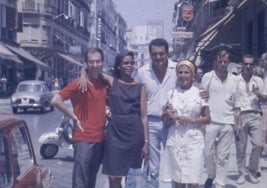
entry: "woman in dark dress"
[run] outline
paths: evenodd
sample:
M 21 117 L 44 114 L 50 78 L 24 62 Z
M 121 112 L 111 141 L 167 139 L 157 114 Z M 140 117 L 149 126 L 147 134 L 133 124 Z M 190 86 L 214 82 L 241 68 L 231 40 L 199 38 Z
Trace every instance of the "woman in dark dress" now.
M 141 168 L 143 158 L 147 158 L 149 153 L 149 139 L 147 121 L 147 96 L 145 88 L 143 84 L 139 83 L 133 79 L 132 75 L 135 65 L 133 52 L 129 51 L 122 51 L 116 58 L 114 69 L 114 78 L 103 73 L 104 78 L 108 80 L 112 88 L 109 100 L 109 105 L 111 112 L 110 121 L 107 127 L 107 133 L 103 163 L 103 173 L 109 177 L 109 182 L 110 188 L 117 188 L 122 187 L 121 183 L 122 177 L 126 177 L 129 170 L 129 168 Z

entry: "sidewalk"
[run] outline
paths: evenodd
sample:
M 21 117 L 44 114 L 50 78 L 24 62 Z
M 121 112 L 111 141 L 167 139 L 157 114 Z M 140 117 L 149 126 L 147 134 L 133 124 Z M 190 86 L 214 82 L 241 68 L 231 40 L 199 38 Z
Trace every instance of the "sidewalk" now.
M 10 103 L 10 98 L 0 98 L 0 106 L 3 105 L 9 105 Z

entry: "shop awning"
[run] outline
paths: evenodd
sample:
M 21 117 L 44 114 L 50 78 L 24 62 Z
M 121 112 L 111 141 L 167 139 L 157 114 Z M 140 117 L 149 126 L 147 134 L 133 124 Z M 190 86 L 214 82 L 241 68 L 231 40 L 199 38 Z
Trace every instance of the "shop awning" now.
M 247 1 L 248 0 L 244 0 L 239 4 L 235 10 L 230 12 L 224 16 L 221 20 L 211 26 L 197 38 L 198 43 L 197 41 L 195 48 L 195 52 L 189 59 L 193 61 L 198 65 L 201 63 L 200 60 L 200 54 L 202 50 L 206 48 L 219 33 L 221 34 L 220 32 L 224 27 L 226 25 L 232 21 L 236 14 L 244 5 Z
M 71 56 L 60 53 L 57 53 L 58 55 L 67 61 L 71 63 L 75 64 L 79 66 L 83 66 L 83 64 L 71 57 Z
M 0 57 L 1 59 L 5 59 L 17 62 L 18 63 L 24 63 L 13 53 L 1 42 L 0 43 Z
M 44 63 L 26 51 L 20 47 L 13 46 L 9 45 L 6 45 L 9 49 L 20 57 L 24 58 L 29 61 L 34 63 L 40 70 L 49 71 L 49 66 Z

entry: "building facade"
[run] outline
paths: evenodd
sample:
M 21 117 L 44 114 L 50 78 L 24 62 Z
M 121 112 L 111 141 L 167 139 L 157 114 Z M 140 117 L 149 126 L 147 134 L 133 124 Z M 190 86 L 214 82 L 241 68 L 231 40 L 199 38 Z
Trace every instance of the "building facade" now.
M 23 62 L 13 53 L 6 46 L 6 44 L 15 44 L 16 42 L 17 22 L 17 16 L 16 12 L 17 0 L 0 0 L 0 97 L 3 97 L 13 92 L 17 82 L 17 75 L 23 71 Z
M 106 0 L 22 0 L 18 0 L 18 11 L 22 16 L 23 23 L 22 31 L 18 33 L 18 43 L 26 50 L 36 57 L 44 62 L 51 68 L 50 77 L 54 77 L 59 79 L 62 86 L 64 86 L 70 81 L 79 76 L 81 67 L 84 62 L 84 58 L 85 52 L 88 47 L 98 47 L 103 49 L 105 57 L 104 70 L 106 70 L 113 65 L 117 53 L 126 46 L 125 38 L 126 24 L 123 18 L 118 14 L 112 1 Z
M 267 41 L 266 37 L 267 31 L 266 27 L 267 23 L 266 6 L 265 0 L 211 0 L 205 1 L 181 0 L 174 5 L 174 17 L 173 21 L 174 25 L 173 31 L 174 50 L 172 54 L 178 59 L 181 58 L 187 58 L 193 60 L 197 65 L 201 65 L 207 71 L 212 69 L 212 64 L 215 52 L 219 49 L 224 48 L 230 51 L 231 55 L 231 62 L 239 63 L 242 55 L 248 53 L 258 57 L 265 51 L 267 50 Z M 191 6 L 191 13 L 192 19 L 186 20 L 186 14 L 180 16 L 176 16 L 180 13 L 186 13 L 183 7 Z M 185 24 L 184 32 L 192 32 L 185 35 L 180 35 L 180 27 L 181 19 L 183 24 Z M 184 41 L 181 43 L 176 41 Z
M 104 67 L 104 71 L 108 71 L 112 68 L 115 61 L 115 58 L 118 53 L 126 47 L 126 42 L 125 37 L 127 25 L 123 17 L 119 14 L 113 1 L 107 0 L 100 0 L 102 1 L 94 0 L 94 6 L 92 6 L 92 10 L 94 10 L 95 21 L 91 30 L 93 34 L 92 38 L 93 42 L 92 44 L 102 49 L 104 53 L 105 58 Z
M 61 87 L 65 86 L 70 81 L 77 77 L 80 73 L 80 70 L 83 63 L 83 56 L 88 46 L 90 37 L 90 14 L 90 5 L 93 0 L 18 0 L 18 11 L 22 18 L 22 30 L 17 35 L 17 41 L 23 48 L 42 61 L 51 68 L 51 71 L 47 77 L 52 77 L 57 78 L 60 82 Z
M 128 49 L 132 50 L 135 54 L 137 63 L 136 68 L 138 68 L 150 62 L 149 48 L 149 44 L 153 39 L 158 38 L 162 38 L 163 36 L 163 21 L 161 20 L 151 20 L 146 22 L 148 23 L 144 25 L 133 25 L 128 28 L 127 33 L 127 37 Z

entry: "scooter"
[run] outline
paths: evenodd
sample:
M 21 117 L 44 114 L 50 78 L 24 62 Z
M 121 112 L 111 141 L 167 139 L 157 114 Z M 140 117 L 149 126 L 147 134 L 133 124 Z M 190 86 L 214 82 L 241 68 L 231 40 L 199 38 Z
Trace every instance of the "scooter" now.
M 74 125 L 72 121 L 70 121 L 70 118 L 66 116 L 63 116 L 58 126 L 55 130 L 54 132 L 47 132 L 42 134 L 38 140 L 41 145 L 40 150 L 40 155 L 45 159 L 50 159 L 52 158 L 58 153 L 59 147 L 66 149 L 73 149 L 72 144 L 72 137 L 74 129 Z

